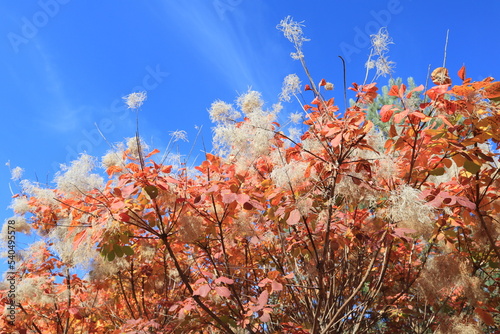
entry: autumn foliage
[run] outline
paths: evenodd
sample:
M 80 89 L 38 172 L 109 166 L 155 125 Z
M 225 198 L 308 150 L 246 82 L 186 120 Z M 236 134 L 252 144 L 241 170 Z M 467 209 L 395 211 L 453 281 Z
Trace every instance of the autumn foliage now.
M 380 119 L 389 125 L 385 135 L 367 119 L 365 109 L 379 96 L 376 84 L 352 84 L 356 100 L 348 107 L 335 106 L 334 99 L 325 97 L 326 81 L 308 84 L 309 104 L 303 106 L 304 129 L 298 140 L 286 135 L 272 117 L 257 107 L 242 107 L 244 117 L 222 126 L 268 135 L 267 146 L 250 152 L 248 140 L 237 148 L 229 146 L 227 155 L 207 153 L 203 162 L 193 170 L 184 166 L 176 168 L 162 162 L 158 149 L 147 152 L 138 136 L 129 147 L 114 152 L 116 160 L 106 168 L 108 180 L 101 188 L 59 187 L 44 189 L 34 187 L 16 196 L 30 207 L 24 214 L 36 231 L 49 242 L 37 244 L 30 256 L 23 258 L 18 270 L 20 286 L 28 283 L 34 291 L 25 288 L 17 309 L 15 326 L 9 326 L 6 319 L 0 320 L 4 333 L 162 333 L 449 333 L 493 333 L 499 324 L 500 235 L 500 173 L 498 157 L 500 110 L 495 93 L 500 84 L 491 78 L 472 82 L 461 68 L 456 83 L 439 84 L 425 90 L 423 85 L 410 90 L 403 85 L 390 87 L 389 95 L 397 98 L 397 103 L 380 107 Z M 270 121 L 266 127 L 252 124 L 256 112 Z M 78 275 L 77 267 L 86 261 L 91 271 L 86 276 Z

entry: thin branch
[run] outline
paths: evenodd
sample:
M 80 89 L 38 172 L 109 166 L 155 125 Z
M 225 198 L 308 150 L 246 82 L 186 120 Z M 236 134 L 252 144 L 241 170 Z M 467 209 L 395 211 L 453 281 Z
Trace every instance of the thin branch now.
M 346 76 L 346 64 L 344 58 L 341 56 L 337 56 L 342 60 L 343 66 L 343 78 L 344 92 L 343 90 L 344 96 L 344 108 L 347 109 L 347 99 L 346 95 L 347 91 Z
M 448 29 L 446 34 L 446 38 L 444 50 L 444 54 L 443 65 L 442 67 L 445 67 L 446 65 L 447 49 L 448 43 L 449 29 Z

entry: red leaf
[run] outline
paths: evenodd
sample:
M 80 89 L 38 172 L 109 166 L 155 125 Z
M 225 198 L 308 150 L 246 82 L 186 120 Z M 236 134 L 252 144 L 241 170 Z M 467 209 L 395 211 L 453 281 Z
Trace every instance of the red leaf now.
M 310 86 L 307 84 L 306 84 L 304 89 L 305 91 L 312 90 Z
M 494 319 L 490 313 L 479 307 L 477 307 L 476 306 L 475 311 L 485 324 L 489 326 L 493 326 L 495 323 Z
M 119 216 L 122 222 L 128 222 L 130 221 L 130 217 L 127 213 L 123 212 L 119 214 Z
M 248 202 L 247 202 L 243 204 L 243 208 L 246 210 L 252 210 L 254 208 L 252 204 Z
M 319 86 L 325 86 L 327 82 L 326 81 L 325 79 L 322 79 L 319 84 Z
M 398 96 L 401 98 L 405 97 L 404 96 L 404 92 L 406 91 L 406 85 L 402 84 L 400 88 L 399 87 L 399 92 Z

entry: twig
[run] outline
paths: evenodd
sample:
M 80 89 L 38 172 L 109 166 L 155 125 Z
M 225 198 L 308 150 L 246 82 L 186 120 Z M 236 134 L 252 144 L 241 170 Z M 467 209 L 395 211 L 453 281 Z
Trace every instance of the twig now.
M 346 100 L 347 102 L 346 93 L 347 89 L 346 84 L 346 64 L 344 58 L 341 56 L 337 56 L 342 60 L 343 66 L 343 76 L 344 94 L 344 108 L 347 109 L 347 105 Z
M 448 40 L 449 33 L 449 29 L 448 28 L 446 35 L 446 39 L 445 43 L 444 54 L 443 67 L 445 67 L 446 63 L 447 52 Z

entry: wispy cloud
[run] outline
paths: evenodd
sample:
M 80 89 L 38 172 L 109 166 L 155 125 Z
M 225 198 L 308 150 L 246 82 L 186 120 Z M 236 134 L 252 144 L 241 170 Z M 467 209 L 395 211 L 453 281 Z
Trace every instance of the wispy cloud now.
M 254 29 L 262 29 L 263 25 L 255 21 L 261 18 L 257 13 L 245 13 L 242 8 L 246 5 L 243 0 L 239 5 L 225 12 L 224 18 L 221 17 L 220 13 L 211 1 L 192 0 L 183 2 L 177 1 L 165 2 L 165 12 L 169 20 L 168 24 L 177 26 L 179 32 L 186 40 L 187 44 L 192 46 L 200 55 L 213 64 L 217 71 L 227 81 L 229 86 L 239 89 L 244 89 L 249 86 L 262 90 L 266 84 L 271 73 L 267 72 L 263 73 L 263 54 L 266 45 L 272 45 L 269 32 L 260 34 Z M 260 6 L 257 2 L 252 3 L 253 6 Z
M 37 66 L 39 70 L 39 80 L 44 86 L 47 94 L 46 101 L 43 106 L 41 111 L 45 113 L 45 117 L 41 119 L 42 125 L 53 131 L 61 133 L 67 133 L 75 130 L 82 123 L 83 108 L 77 108 L 73 107 L 68 96 L 64 89 L 65 83 L 61 78 L 57 66 L 53 60 L 49 50 L 43 45 L 41 41 L 34 39 L 33 44 L 38 52 L 36 56 L 38 60 Z

